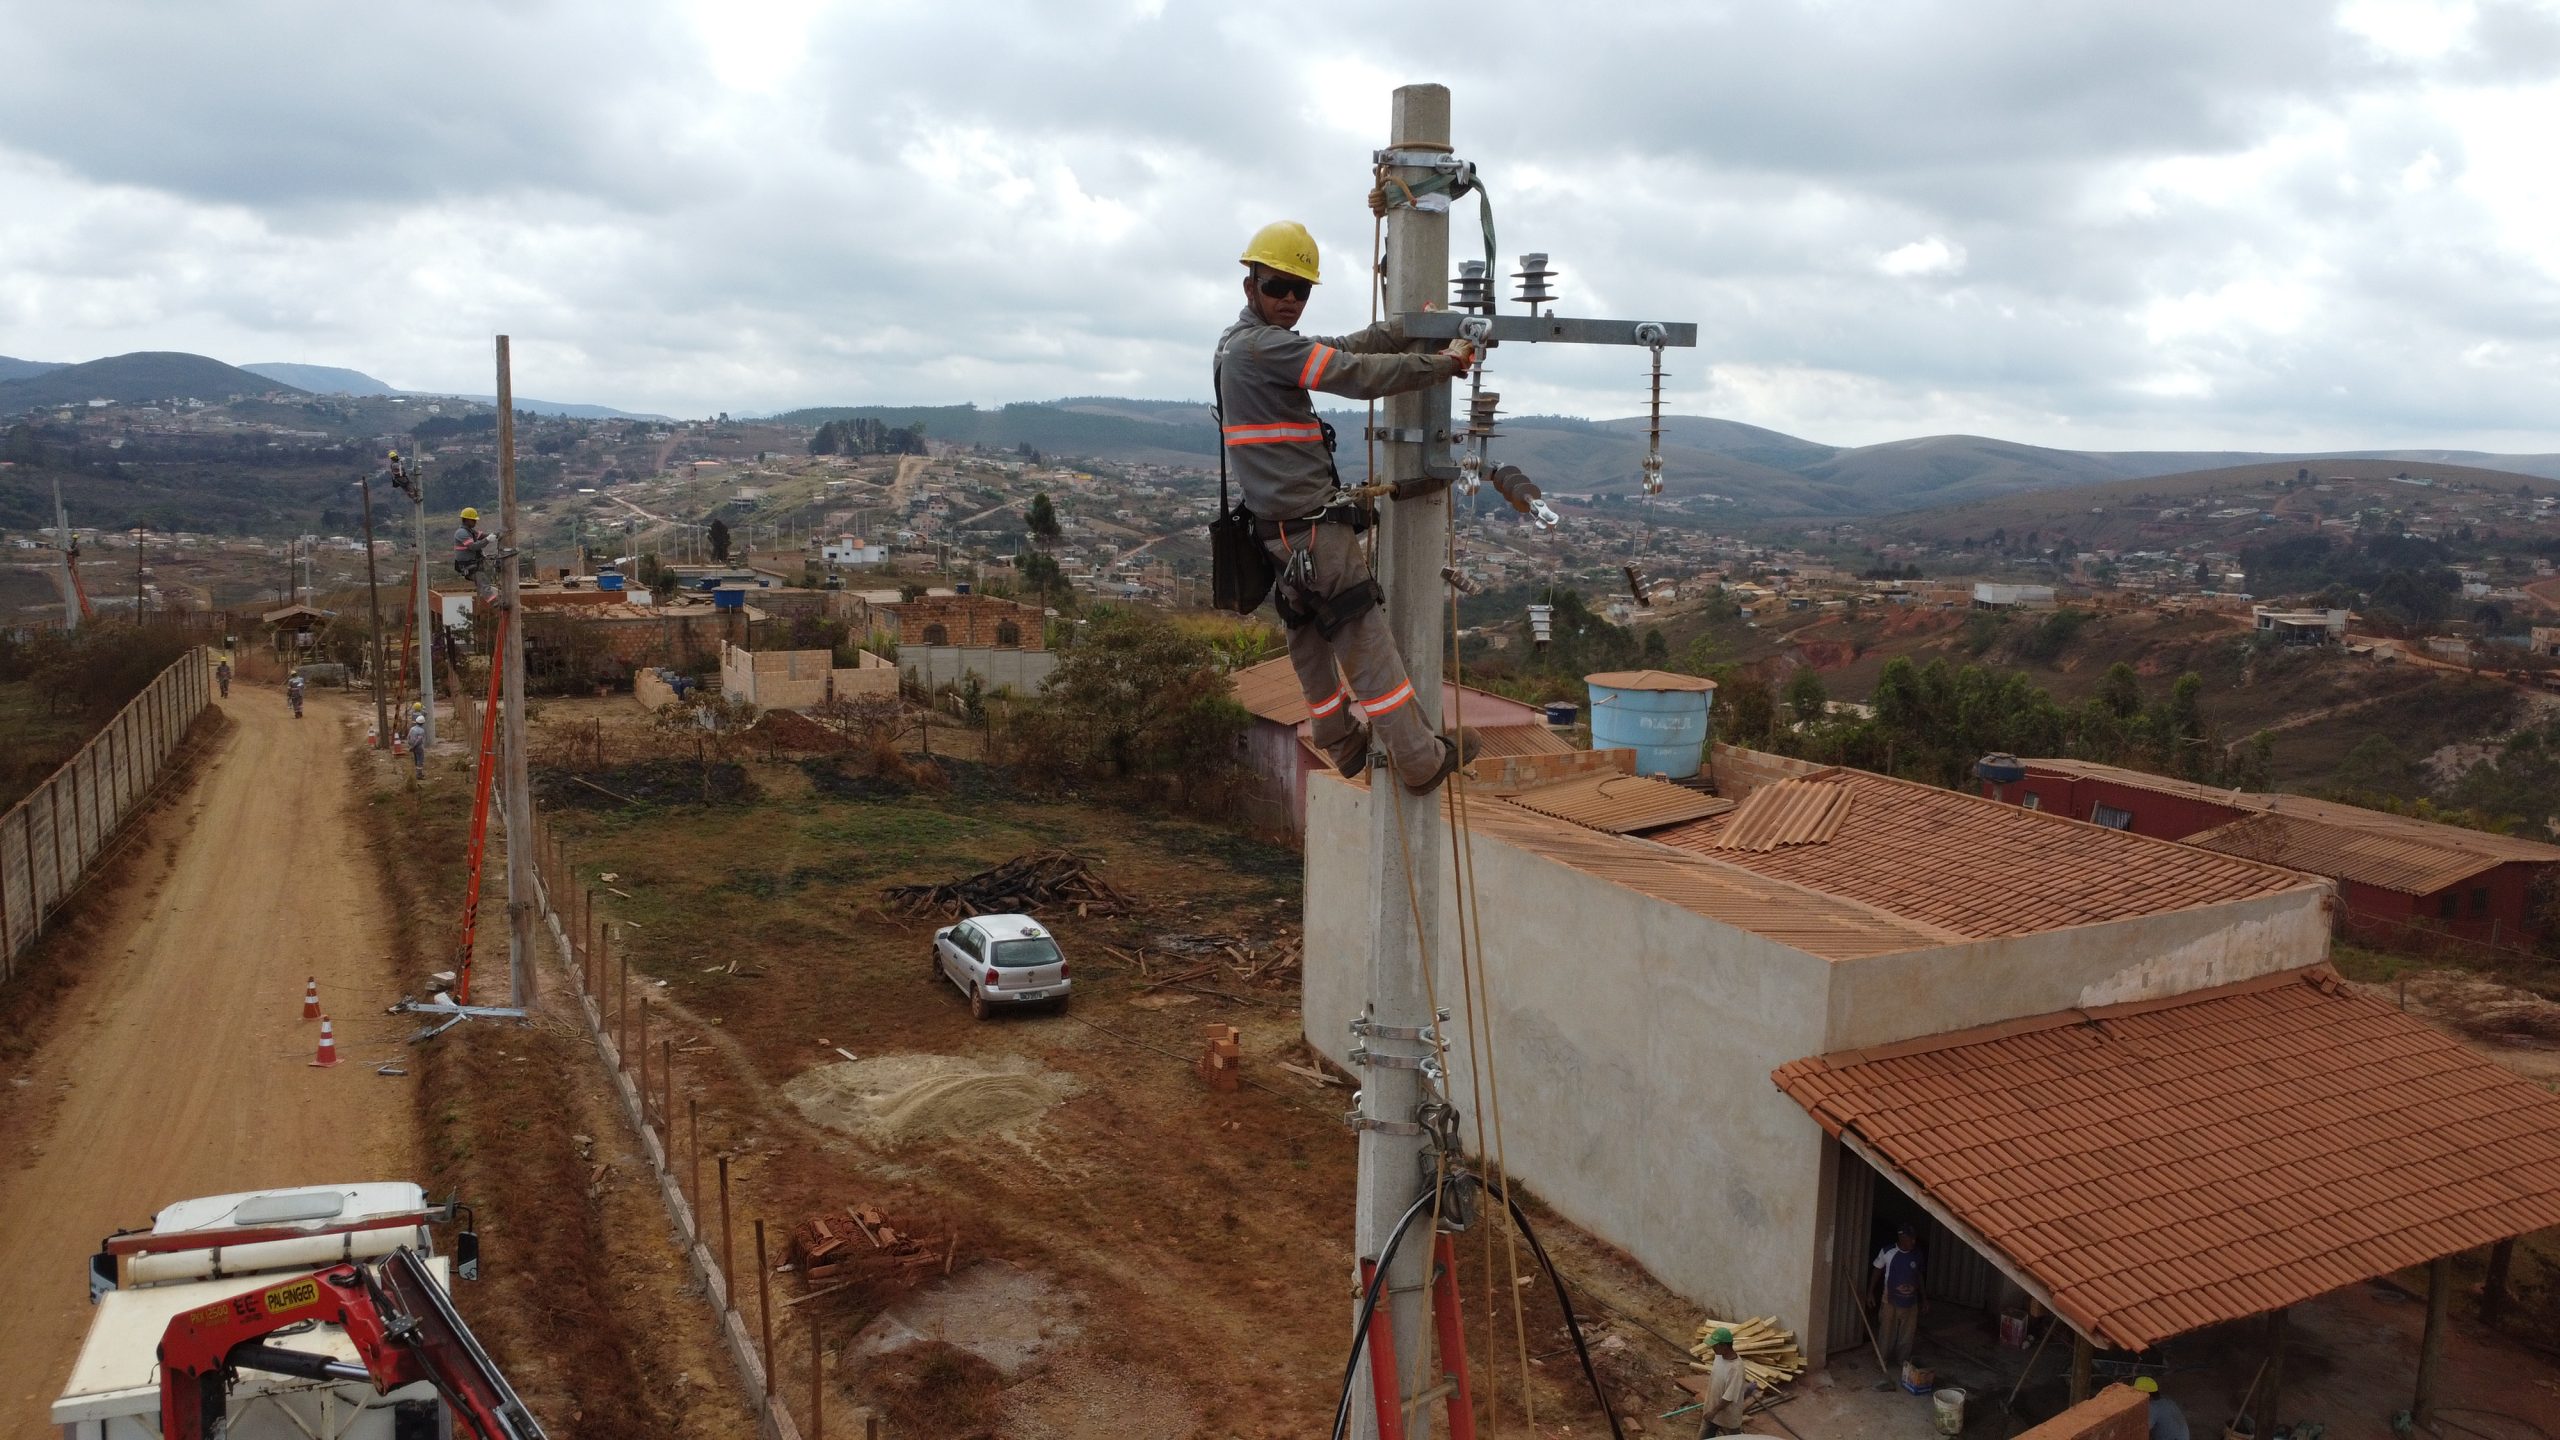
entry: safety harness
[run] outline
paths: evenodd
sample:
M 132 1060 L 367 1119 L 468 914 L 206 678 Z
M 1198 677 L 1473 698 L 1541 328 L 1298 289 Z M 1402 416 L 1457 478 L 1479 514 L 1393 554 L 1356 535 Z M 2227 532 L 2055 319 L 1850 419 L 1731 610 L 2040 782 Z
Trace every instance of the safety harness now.
M 1289 557 L 1271 590 L 1271 602 L 1288 630 L 1312 624 L 1328 643 L 1341 630 L 1384 602 L 1384 590 L 1374 576 L 1329 596 L 1315 597 L 1302 603 L 1296 597 L 1309 595 L 1313 587 L 1313 527 L 1322 524 L 1346 525 L 1357 535 L 1376 523 L 1370 503 L 1352 496 L 1342 481 L 1335 463 L 1337 433 L 1333 424 L 1318 417 L 1332 489 L 1326 504 L 1311 512 L 1285 521 L 1256 518 L 1255 535 L 1260 541 L 1279 540 Z M 1213 413 L 1223 413 L 1223 357 L 1213 361 L 1213 394 L 1218 402 Z M 1305 548 L 1292 546 L 1287 528 L 1294 523 L 1308 529 Z M 1223 498 L 1227 475 L 1227 459 L 1223 440 L 1219 450 Z

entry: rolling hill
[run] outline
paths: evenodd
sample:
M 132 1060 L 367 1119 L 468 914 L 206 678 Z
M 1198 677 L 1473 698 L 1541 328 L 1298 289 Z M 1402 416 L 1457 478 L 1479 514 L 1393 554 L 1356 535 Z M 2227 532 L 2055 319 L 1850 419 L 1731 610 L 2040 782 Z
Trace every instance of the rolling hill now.
M 22 379 L 65 368 L 60 362 L 38 362 L 0 356 L 0 382 Z
M 404 393 L 360 371 L 338 367 L 282 362 L 261 362 L 240 367 L 248 372 L 265 377 L 278 383 L 314 393 L 375 397 L 386 397 Z
M 93 398 L 132 403 L 180 396 L 216 401 L 235 395 L 251 395 L 299 389 L 205 357 L 181 352 L 137 352 L 63 367 L 0 383 L 0 414 L 13 414 L 30 408 L 81 404 Z

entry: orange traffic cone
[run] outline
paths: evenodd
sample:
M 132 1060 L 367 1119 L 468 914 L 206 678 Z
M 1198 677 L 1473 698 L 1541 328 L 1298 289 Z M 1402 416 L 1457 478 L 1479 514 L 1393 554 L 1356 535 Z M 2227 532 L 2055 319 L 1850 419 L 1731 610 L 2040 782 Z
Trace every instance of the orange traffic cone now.
M 312 977 L 307 984 L 302 1017 L 306 1020 L 320 1018 L 321 1014 L 317 989 L 316 977 Z
M 333 1025 L 329 1017 L 324 1014 L 321 1018 L 321 1028 L 315 1060 L 311 1064 L 311 1068 L 332 1068 L 339 1063 L 336 1052 Z

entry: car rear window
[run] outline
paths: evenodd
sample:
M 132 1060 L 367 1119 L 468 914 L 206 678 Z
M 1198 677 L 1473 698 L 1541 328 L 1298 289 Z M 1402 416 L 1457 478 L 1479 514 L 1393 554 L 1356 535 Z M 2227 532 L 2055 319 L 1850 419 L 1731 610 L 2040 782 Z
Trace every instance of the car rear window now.
M 1032 967 L 1059 963 L 1063 957 L 1053 941 L 1045 938 L 1008 940 L 995 944 L 993 952 L 993 962 L 997 967 L 1014 968 Z

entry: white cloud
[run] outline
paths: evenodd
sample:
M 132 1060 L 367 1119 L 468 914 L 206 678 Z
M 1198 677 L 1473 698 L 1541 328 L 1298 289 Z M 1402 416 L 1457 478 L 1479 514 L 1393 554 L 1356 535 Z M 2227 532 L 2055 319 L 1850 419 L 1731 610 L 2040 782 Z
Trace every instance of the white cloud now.
M 1898 278 L 1947 276 L 1961 273 L 1965 264 L 1964 250 L 1937 236 L 1930 236 L 1903 245 L 1885 253 L 1877 261 L 1877 267 L 1883 274 Z
M 2560 4 L 2184 0 L 1913 0 L 1909 5 L 1637 6 L 1575 12 L 1490 0 L 1469 23 L 1538 43 L 1452 53 L 1447 14 L 1312 0 L 1281 46 L 1265 19 L 1193 0 L 566 1 L 315 10 L 291 0 L 190 7 L 99 0 L 13 10 L 11 84 L 0 88 L 0 352 L 56 360 L 151 348 L 352 365 L 403 385 L 486 390 L 490 333 L 511 332 L 526 393 L 690 414 L 845 401 L 990 403 L 1085 393 L 1204 394 L 1206 345 L 1236 307 L 1234 251 L 1267 218 L 1300 217 L 1328 247 L 1311 329 L 1363 324 L 1369 154 L 1383 142 L 1394 83 L 1448 77 L 1460 146 L 1491 183 L 1503 253 L 1550 252 L 1569 311 L 1698 320 L 1702 349 L 1672 358 L 1672 403 L 1843 444 L 1964 429 L 2077 446 L 2560 444 L 2560 169 Z M 1625 415 L 1641 397 L 1641 356 L 1523 350 L 1498 357 L 1508 409 Z M 1479 253 L 1473 202 L 1457 208 L 1452 256 Z

